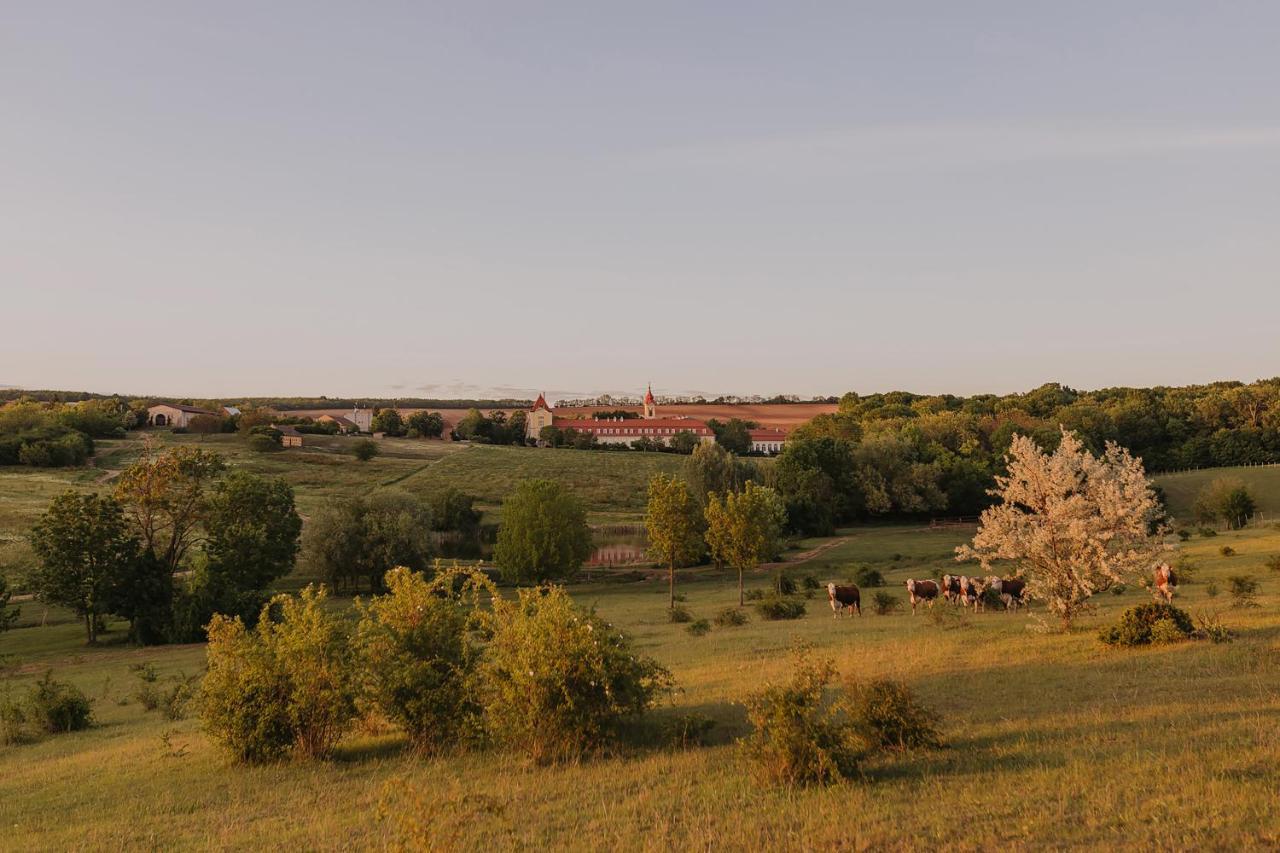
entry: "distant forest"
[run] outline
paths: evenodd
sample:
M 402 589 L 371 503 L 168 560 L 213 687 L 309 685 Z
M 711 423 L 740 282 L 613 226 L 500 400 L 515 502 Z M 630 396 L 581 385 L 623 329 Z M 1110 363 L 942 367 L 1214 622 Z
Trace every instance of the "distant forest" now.
M 247 409 L 268 408 L 283 411 L 314 409 L 348 409 L 358 405 L 364 408 L 411 408 L 454 409 L 529 408 L 534 401 L 519 399 L 442 399 L 399 397 L 395 398 L 383 397 L 242 397 L 204 398 L 118 394 L 104 394 L 80 391 L 10 389 L 0 389 L 0 401 L 27 399 L 43 402 L 73 402 L 92 399 L 118 399 L 150 405 L 161 403 L 174 403 L 214 409 L 223 405 L 232 405 Z

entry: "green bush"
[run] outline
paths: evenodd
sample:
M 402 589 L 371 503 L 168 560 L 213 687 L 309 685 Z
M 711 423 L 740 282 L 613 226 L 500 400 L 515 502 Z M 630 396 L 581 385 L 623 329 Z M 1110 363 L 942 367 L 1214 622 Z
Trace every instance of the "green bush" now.
M 1197 531 L 1201 537 L 1208 538 L 1217 536 L 1217 531 L 1209 527 L 1200 527 Z
M 911 689 L 904 683 L 889 679 L 879 679 L 852 685 L 850 707 L 860 731 L 871 744 L 894 749 L 926 748 L 940 746 L 941 740 L 938 728 L 938 715 L 918 700 Z
M 776 581 L 774 591 L 775 595 L 787 596 L 796 594 L 797 590 L 797 584 L 790 576 L 783 574 L 778 574 Z
M 326 591 L 308 586 L 299 597 L 278 594 L 265 606 L 254 629 L 246 629 L 241 619 L 215 615 L 208 628 L 207 671 L 200 693 L 200 708 L 206 732 L 239 760 L 254 762 L 278 758 L 293 750 L 306 758 L 327 754 L 356 716 L 351 648 L 343 620 L 326 607 Z
M 1219 553 L 1224 557 L 1230 557 L 1235 555 L 1235 550 L 1233 547 L 1224 545 L 1219 548 Z
M 1186 633 L 1170 618 L 1162 618 L 1151 625 L 1151 645 L 1162 645 L 1171 644 L 1187 640 L 1191 636 Z
M 1165 621 L 1185 637 L 1190 636 L 1193 631 L 1192 620 L 1187 613 L 1167 603 L 1152 602 L 1136 606 L 1124 612 L 1118 624 L 1102 629 L 1099 634 L 1099 639 L 1108 645 L 1131 646 L 1146 645 L 1153 643 L 1153 628 L 1157 622 Z M 1171 628 L 1167 626 L 1161 629 L 1161 639 L 1167 641 Z
M 282 445 L 270 436 L 261 434 L 250 435 L 247 441 L 247 445 L 250 450 L 255 452 L 264 453 L 277 451 L 282 449 Z
M 469 637 L 473 611 L 463 603 L 485 590 L 491 599 L 497 593 L 487 578 L 476 570 L 456 567 L 440 571 L 431 579 L 401 566 L 392 570 L 384 578 L 389 592 L 365 604 L 357 599 L 356 608 L 360 618 L 356 633 L 362 696 L 367 705 L 404 729 L 415 749 L 430 754 L 456 744 L 480 731 L 479 705 L 473 691 L 479 652 Z
M 746 591 L 743 596 L 745 601 L 759 601 L 765 598 L 766 591 L 762 589 L 752 589 Z
M 354 442 L 351 447 L 352 453 L 359 461 L 367 462 L 379 455 L 380 449 L 377 443 L 370 439 L 361 439 Z
M 1190 539 L 1192 534 L 1191 531 L 1185 528 L 1180 528 L 1175 532 L 1179 540 L 1184 542 Z
M 690 611 L 682 605 L 676 605 L 668 610 L 668 618 L 671 623 L 687 623 L 693 621 L 693 617 Z
M 71 684 L 54 680 L 50 670 L 30 688 L 27 698 L 25 712 L 26 722 L 39 732 L 50 734 L 64 733 L 88 728 L 92 723 L 92 713 L 91 702 L 83 692 Z
M 807 611 L 804 602 L 775 596 L 759 600 L 755 605 L 757 611 L 763 619 L 773 621 L 798 619 L 803 617 Z
M 1227 578 L 1232 598 L 1232 607 L 1246 608 L 1259 606 L 1256 600 L 1256 596 L 1259 590 L 1259 583 L 1252 575 L 1235 575 Z
M 885 591 L 878 591 L 873 595 L 872 605 L 874 612 L 878 615 L 889 615 L 897 610 L 901 607 L 901 600 L 897 597 Z
M 881 587 L 885 586 L 885 581 L 883 575 L 879 570 L 869 566 L 864 565 L 858 567 L 854 574 L 854 583 L 858 586 L 863 588 L 870 587 Z
M 749 620 L 746 611 L 738 607 L 730 607 L 724 609 L 715 615 L 713 622 L 718 627 L 735 627 L 745 625 Z
M 805 590 L 817 590 L 821 588 L 822 584 L 813 574 L 806 574 L 802 580 L 802 585 Z
M 808 647 L 799 647 L 794 654 L 794 671 L 788 683 L 769 686 L 746 700 L 747 715 L 753 731 L 739 743 L 759 777 L 764 783 L 790 786 L 831 783 L 854 777 L 868 748 L 844 707 L 827 702 L 826 689 L 836 673 L 830 659 L 814 660 Z
M 1219 614 L 1206 612 L 1197 615 L 1195 637 L 1202 639 L 1207 639 L 1216 644 L 1220 643 L 1231 642 L 1235 635 L 1222 622 Z
M 571 760 L 608 746 L 625 722 L 650 710 L 660 693 L 672 687 L 671 674 L 657 662 L 635 653 L 630 637 L 594 614 L 577 607 L 561 586 L 520 589 L 516 600 L 495 599 L 485 626 L 491 637 L 480 673 L 487 729 L 493 741 L 523 753 L 537 763 Z
M 688 625 L 686 629 L 689 634 L 693 636 L 703 636 L 711 631 L 711 624 L 706 618 L 699 618 Z
M 158 680 L 158 673 L 152 663 L 140 663 L 129 667 L 139 680 L 139 684 L 133 694 L 133 698 L 147 711 L 154 711 L 161 705 L 161 694 L 156 684 Z

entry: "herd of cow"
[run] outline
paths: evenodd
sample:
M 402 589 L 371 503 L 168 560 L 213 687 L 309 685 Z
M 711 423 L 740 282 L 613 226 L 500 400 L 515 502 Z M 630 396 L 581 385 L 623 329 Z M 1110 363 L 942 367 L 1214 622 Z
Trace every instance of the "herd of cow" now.
M 939 596 L 949 603 L 974 607 L 976 612 L 985 609 L 986 592 L 990 591 L 1003 603 L 1006 610 L 1015 610 L 1024 604 L 1025 583 L 1022 579 L 991 576 L 983 578 L 948 575 L 942 575 L 942 581 L 909 579 L 905 581 L 913 616 L 918 604 L 928 604 L 931 608 Z M 834 617 L 846 610 L 861 616 L 860 589 L 854 584 L 840 585 L 830 582 L 827 587 Z M 1153 590 L 1156 596 L 1171 601 L 1177 584 L 1176 574 L 1168 564 L 1161 564 L 1153 571 Z

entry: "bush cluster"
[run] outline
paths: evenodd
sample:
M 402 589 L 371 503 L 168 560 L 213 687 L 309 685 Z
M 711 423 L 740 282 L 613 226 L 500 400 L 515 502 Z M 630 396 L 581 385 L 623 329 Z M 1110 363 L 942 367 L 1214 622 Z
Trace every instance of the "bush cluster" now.
M 858 567 L 854 573 L 853 579 L 855 584 L 861 588 L 872 587 L 881 587 L 885 586 L 885 581 L 883 575 L 879 570 L 867 565 L 863 565 Z
M 852 712 L 863 734 L 872 744 L 895 749 L 929 748 L 940 746 L 941 738 L 938 729 L 939 716 L 919 701 L 909 687 L 902 682 L 889 679 L 878 679 L 863 683 L 851 685 Z
M 738 607 L 728 607 L 717 613 L 713 619 L 714 624 L 718 627 L 735 627 L 745 625 L 749 620 L 747 613 L 742 609 Z
M 896 596 L 884 591 L 878 591 L 873 594 L 872 605 L 874 612 L 878 615 L 889 615 L 902 607 L 901 600 Z
M 1167 603 L 1152 602 L 1136 606 L 1124 612 L 1118 624 L 1102 629 L 1099 634 L 1100 640 L 1108 645 L 1135 646 L 1172 641 L 1176 632 L 1182 640 L 1190 637 L 1194 629 L 1191 617 L 1183 611 Z M 1163 623 L 1157 630 L 1156 623 Z
M 7 693 L 0 697 L 0 744 L 12 744 L 33 741 L 42 735 L 66 733 L 88 728 L 93 723 L 92 703 L 82 691 L 73 685 L 54 679 L 51 670 L 31 686 L 23 697 L 15 698 Z
M 756 609 L 763 619 L 773 621 L 800 619 L 806 614 L 806 606 L 804 602 L 775 595 L 763 598 L 755 604 Z

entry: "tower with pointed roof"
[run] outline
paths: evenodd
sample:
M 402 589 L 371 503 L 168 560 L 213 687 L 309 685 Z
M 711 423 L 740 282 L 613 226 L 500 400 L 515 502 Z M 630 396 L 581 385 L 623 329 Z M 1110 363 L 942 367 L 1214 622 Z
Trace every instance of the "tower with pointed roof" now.
M 646 419 L 657 419 L 656 401 L 652 393 L 651 384 L 648 387 L 643 403 L 643 417 Z
M 533 406 L 526 414 L 526 438 L 537 440 L 543 428 L 554 424 L 554 413 L 546 401 L 543 392 L 539 394 Z

